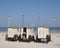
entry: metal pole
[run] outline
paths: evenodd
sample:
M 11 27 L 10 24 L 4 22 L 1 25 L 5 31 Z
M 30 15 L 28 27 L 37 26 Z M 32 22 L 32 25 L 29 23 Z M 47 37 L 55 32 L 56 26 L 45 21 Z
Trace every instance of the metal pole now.
M 53 31 L 54 33 L 55 22 L 56 18 L 54 17 L 52 18 L 53 22 Z
M 8 27 L 10 27 L 10 22 L 11 18 L 12 17 L 8 16 Z
M 54 17 L 52 17 L 53 23 L 53 31 L 54 33 L 55 22 L 56 18 Z M 54 37 L 52 42 L 54 43 Z M 51 47 L 54 48 L 54 46 Z
M 39 19 L 40 13 L 38 11 L 38 27 L 39 25 L 39 21 L 40 17 Z
M 22 15 L 22 28 L 24 25 L 24 15 Z

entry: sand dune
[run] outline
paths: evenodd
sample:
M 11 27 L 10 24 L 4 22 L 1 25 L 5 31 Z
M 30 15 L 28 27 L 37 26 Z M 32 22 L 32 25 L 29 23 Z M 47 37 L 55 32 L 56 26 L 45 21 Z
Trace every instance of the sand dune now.
M 4 33 L 0 32 L 0 48 L 60 48 L 60 33 L 51 33 L 52 41 L 47 44 L 45 43 L 37 43 L 33 42 L 33 41 L 29 43 L 27 42 L 22 42 L 14 41 L 16 42 L 9 41 L 5 41 L 5 34 L 7 33 Z

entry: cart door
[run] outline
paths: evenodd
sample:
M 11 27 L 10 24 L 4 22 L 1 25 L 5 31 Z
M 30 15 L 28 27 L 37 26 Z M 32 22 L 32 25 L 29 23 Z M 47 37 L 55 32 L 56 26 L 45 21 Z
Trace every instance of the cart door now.
M 26 36 L 27 30 L 27 28 L 25 26 L 23 29 L 23 39 L 26 39 L 27 34 Z

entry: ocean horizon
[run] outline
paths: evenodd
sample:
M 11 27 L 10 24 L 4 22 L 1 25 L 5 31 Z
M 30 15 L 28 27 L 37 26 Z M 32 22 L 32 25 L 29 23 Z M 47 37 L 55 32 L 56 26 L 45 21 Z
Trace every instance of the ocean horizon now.
M 60 32 L 60 27 L 56 27 L 52 28 L 54 27 L 49 27 L 49 32 Z M 7 32 L 8 31 L 8 27 L 0 27 L 0 32 Z M 37 32 L 37 27 L 34 27 L 34 32 Z

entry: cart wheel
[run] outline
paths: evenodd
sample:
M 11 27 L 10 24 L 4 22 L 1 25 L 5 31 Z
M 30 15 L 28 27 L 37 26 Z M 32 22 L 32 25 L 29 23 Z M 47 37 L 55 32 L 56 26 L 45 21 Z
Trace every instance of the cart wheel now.
M 31 34 L 28 39 L 30 42 L 31 40 Z
M 49 35 L 47 35 L 46 38 L 46 43 L 47 43 L 51 40 Z
M 34 41 L 34 36 L 33 37 L 32 35 L 31 40 Z
M 18 39 L 18 35 L 14 35 L 14 40 L 17 41 Z
M 21 35 L 19 35 L 18 40 L 21 41 Z
M 8 38 L 8 34 L 6 34 L 5 39 L 7 42 Z
M 51 41 L 51 36 L 49 34 L 49 41 Z

